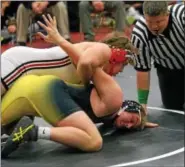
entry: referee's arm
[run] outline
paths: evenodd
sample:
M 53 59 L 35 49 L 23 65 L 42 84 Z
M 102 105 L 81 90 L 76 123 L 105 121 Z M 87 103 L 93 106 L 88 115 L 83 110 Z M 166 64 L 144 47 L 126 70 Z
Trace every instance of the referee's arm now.
M 139 39 L 140 38 L 133 34 L 132 35 L 131 41 L 134 46 L 138 49 L 138 55 L 135 56 L 135 68 L 137 72 L 136 71 L 137 79 L 137 87 L 138 101 L 144 108 L 147 114 L 147 107 L 148 98 L 150 87 L 150 79 L 151 61 L 151 56 L 149 52 L 149 50 L 146 44 L 144 44 L 143 40 Z

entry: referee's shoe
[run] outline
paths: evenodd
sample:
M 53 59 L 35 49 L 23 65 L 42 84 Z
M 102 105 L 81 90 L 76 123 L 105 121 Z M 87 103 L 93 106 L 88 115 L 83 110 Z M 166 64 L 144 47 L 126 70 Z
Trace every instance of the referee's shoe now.
M 5 144 L 2 148 L 1 153 L 1 158 L 6 158 L 19 147 L 19 145 L 25 142 L 34 141 L 38 140 L 37 139 L 38 128 L 35 124 L 34 126 L 33 120 L 32 120 L 27 116 L 25 116 L 21 118 L 15 127 L 12 133 L 8 139 L 7 140 Z

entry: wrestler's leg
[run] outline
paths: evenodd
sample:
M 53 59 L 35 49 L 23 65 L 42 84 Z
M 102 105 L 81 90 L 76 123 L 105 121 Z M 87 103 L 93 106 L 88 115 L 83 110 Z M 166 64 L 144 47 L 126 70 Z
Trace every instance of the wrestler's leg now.
M 97 129 L 95 125 L 86 114 L 86 113 L 82 111 L 78 111 L 70 115 L 63 120 L 62 120 L 57 123 L 57 127 L 55 127 L 51 128 L 51 140 L 64 144 L 68 146 L 80 149 L 80 150 L 89 152 L 98 151 L 102 148 L 102 139 L 100 134 Z
M 34 120 L 34 116 L 38 116 L 38 114 L 32 110 L 31 112 L 27 112 L 26 107 L 27 109 L 30 105 L 28 100 L 27 102 L 27 99 L 22 98 L 17 100 L 15 101 L 17 102 L 11 103 L 14 105 L 11 105 L 2 110 L 1 115 L 1 137 L 3 134 L 10 135 L 15 127 L 15 126 L 19 121 L 21 117 L 26 115 L 29 116 L 32 121 Z M 4 105 L 5 104 L 7 103 L 4 103 L 4 98 L 2 101 L 2 109 Z M 23 105 L 24 103 L 25 107 Z M 9 95 L 8 93 L 7 95 Z
M 36 116 L 38 115 L 35 111 L 27 98 L 24 98 L 24 95 L 22 94 L 25 90 L 26 89 L 24 83 L 26 83 L 19 80 L 13 85 L 11 89 L 10 88 L 6 94 L 4 94 L 4 95 L 1 102 L 1 131 L 2 129 L 1 135 L 4 133 L 9 134 L 11 133 L 14 126 L 19 120 L 22 116 L 27 115 L 33 120 L 34 116 Z
M 6 158 L 19 147 L 19 145 L 25 141 L 36 141 L 39 139 L 51 140 L 71 147 L 79 149 L 86 152 L 92 152 L 99 151 L 102 147 L 102 139 L 99 132 L 96 127 L 87 115 L 82 111 L 78 111 L 70 115 L 63 120 L 56 122 L 56 127 L 38 127 L 35 125 L 33 123 L 28 117 L 24 117 L 20 119 L 13 132 L 8 139 L 3 147 L 1 152 L 1 156 L 2 158 Z M 54 122 L 51 123 L 54 124 Z
M 95 72 L 94 73 L 92 80 L 94 84 L 96 89 L 93 89 L 91 93 L 91 99 L 90 97 L 92 107 L 94 112 L 95 112 L 96 116 L 100 117 L 103 116 L 111 114 L 114 112 L 118 111 L 123 101 L 123 93 L 120 86 L 118 84 L 114 79 L 114 78 L 104 72 L 101 68 L 97 68 Z
M 77 148 L 83 151 L 97 151 L 101 149 L 102 145 L 102 139 L 96 127 L 87 115 L 82 110 L 71 97 L 67 89 L 68 88 L 65 83 L 60 80 L 55 78 L 49 82 L 45 83 L 46 87 L 38 87 L 42 93 L 35 94 L 37 95 L 32 97 L 32 105 L 39 115 L 43 117 L 43 119 L 55 127 L 40 127 L 34 126 L 32 122 L 28 118 L 22 119 L 21 118 L 22 122 L 20 121 L 14 130 L 3 149 L 3 157 L 7 157 L 11 153 L 17 149 L 18 145 L 22 143 L 22 140 L 19 140 L 20 135 L 14 142 L 15 135 L 19 133 L 20 129 L 24 132 L 23 137 L 23 141 L 34 141 L 38 139 L 45 139 L 55 141 L 72 147 Z M 37 83 L 43 83 L 43 81 L 46 81 L 47 77 L 43 76 Z
M 6 109 L 3 109 L 1 113 L 1 125 L 6 125 L 10 124 L 15 121 L 20 119 L 23 116 L 27 115 L 38 116 L 38 115 L 34 110 L 33 108 L 31 111 L 26 111 L 28 110 L 26 109 L 31 107 L 31 105 L 27 99 L 25 98 L 21 98 L 19 99 L 18 99 L 11 104 L 11 105 L 6 107 Z M 4 98 L 2 101 L 2 106 L 4 103 Z
M 54 126 L 54 127 L 48 129 L 48 126 L 45 131 L 50 133 L 46 137 L 42 130 L 46 129 L 40 126 L 38 129 L 38 139 L 48 139 L 73 147 L 77 148 L 84 151 L 97 151 L 101 148 L 102 144 L 102 139 L 96 127 L 90 119 L 86 114 L 73 99 L 70 95 L 68 91 L 69 87 L 61 80 L 54 80 L 48 88 L 50 90 L 49 99 L 45 98 L 44 100 L 43 107 L 39 106 L 39 103 L 37 99 L 38 104 L 34 103 L 37 108 L 41 109 L 38 111 L 47 122 Z

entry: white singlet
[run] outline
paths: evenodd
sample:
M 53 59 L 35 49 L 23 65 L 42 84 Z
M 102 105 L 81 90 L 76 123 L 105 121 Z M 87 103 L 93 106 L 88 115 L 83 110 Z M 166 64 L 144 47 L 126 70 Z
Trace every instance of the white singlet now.
M 59 77 L 63 80 L 72 83 L 76 84 L 80 83 L 80 80 L 76 72 L 75 66 L 72 64 L 71 60 L 67 54 L 59 47 L 58 46 L 50 48 L 42 49 L 33 48 L 21 46 L 17 46 L 9 49 L 2 53 L 1 58 L 1 95 L 3 95 L 13 84 L 18 78 L 22 76 L 31 74 L 38 75 L 54 75 Z

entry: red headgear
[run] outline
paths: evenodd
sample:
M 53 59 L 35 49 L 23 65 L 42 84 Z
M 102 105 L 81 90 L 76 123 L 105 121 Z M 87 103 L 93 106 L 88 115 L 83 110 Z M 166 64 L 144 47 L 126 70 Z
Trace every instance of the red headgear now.
M 109 61 L 111 64 L 119 63 L 123 63 L 127 61 L 128 58 L 126 57 L 127 53 L 128 52 L 124 50 L 119 48 L 111 48 L 111 53 L 112 51 L 111 57 Z
M 115 64 L 117 63 L 121 63 L 125 64 L 127 62 L 128 58 L 126 57 L 127 53 L 128 52 L 124 50 L 119 48 L 111 48 L 111 52 L 112 52 L 110 60 L 109 59 L 110 64 L 112 64 L 111 70 L 110 71 L 110 75 L 112 75 L 113 69 Z

